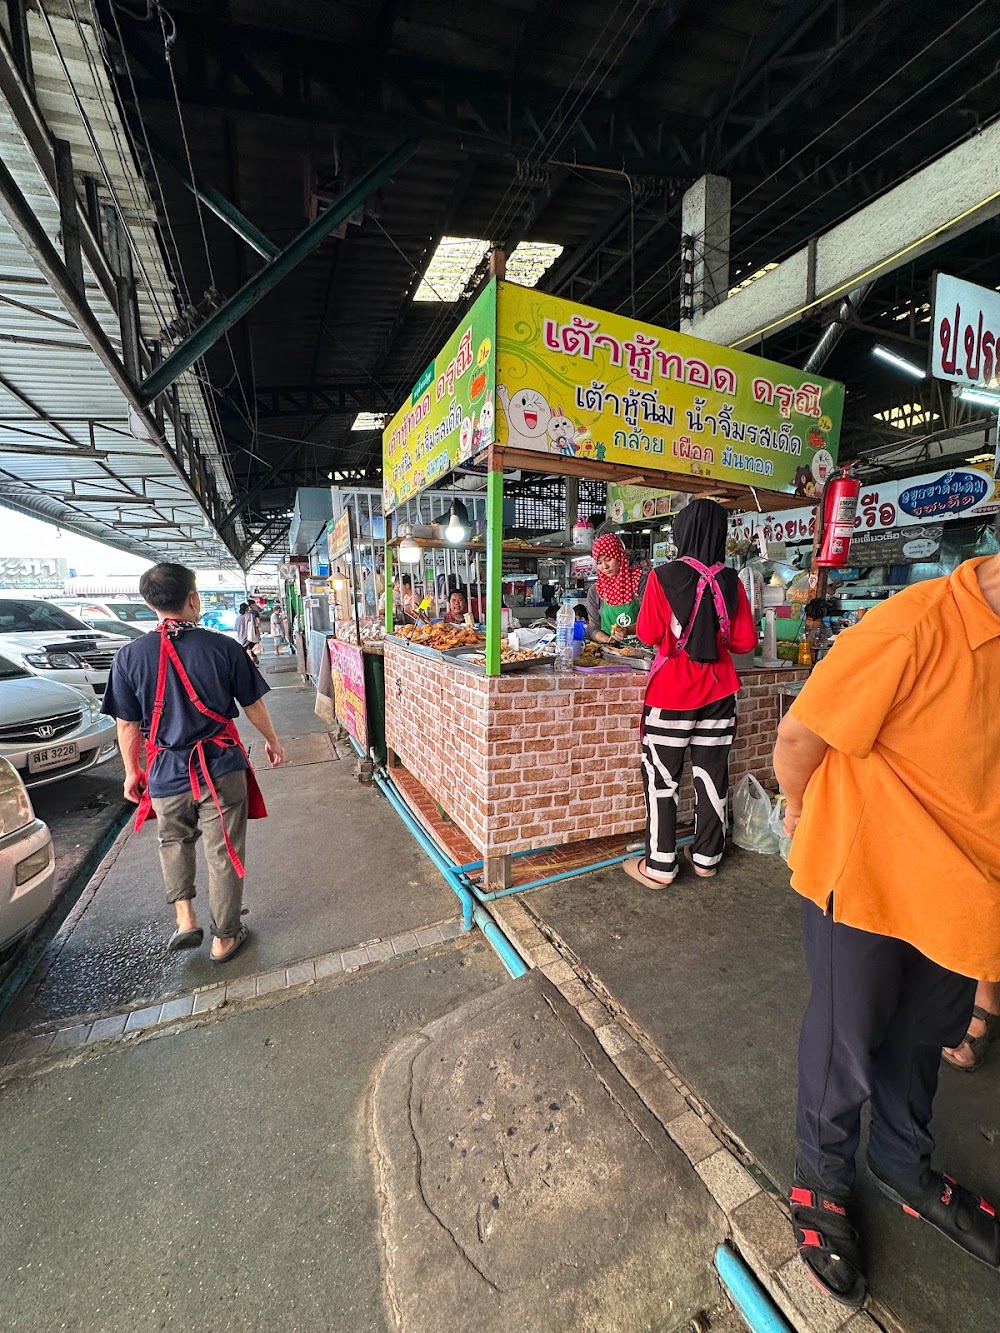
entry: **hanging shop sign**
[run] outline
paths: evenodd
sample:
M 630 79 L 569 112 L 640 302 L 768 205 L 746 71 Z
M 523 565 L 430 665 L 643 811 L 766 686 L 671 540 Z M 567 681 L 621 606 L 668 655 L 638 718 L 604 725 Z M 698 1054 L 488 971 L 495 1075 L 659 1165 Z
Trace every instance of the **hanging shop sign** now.
M 575 305 L 538 291 L 500 282 L 497 300 L 497 434 L 500 445 L 699 476 L 814 497 L 836 463 L 844 397 L 843 384 L 682 334 L 639 323 L 633 319 Z
M 480 295 L 464 320 L 414 386 L 407 402 L 386 426 L 383 436 L 384 509 L 387 514 L 493 442 L 497 284 L 494 280 Z
M 970 386 L 993 388 L 1000 386 L 1000 352 L 1000 294 L 993 290 L 939 272 L 934 282 L 931 347 L 931 372 L 934 377 Z
M 334 699 L 334 709 L 336 717 L 357 743 L 364 755 L 368 754 L 368 737 L 363 650 L 358 646 L 331 639 L 328 643 Z
M 885 532 L 898 528 L 909 529 L 926 523 L 991 516 L 1000 510 L 1000 491 L 993 477 L 983 469 L 965 468 L 943 473 L 933 473 L 862 488 L 855 521 L 856 536 L 851 545 L 850 558 L 854 561 L 858 541 L 868 533 Z M 738 516 L 732 531 L 737 539 L 754 539 L 762 528 L 767 542 L 785 541 L 791 544 L 811 542 L 815 534 L 816 510 L 810 507 L 776 514 L 743 514 Z M 931 557 L 915 556 L 918 560 Z
M 346 510 L 330 527 L 328 531 L 328 549 L 331 569 L 336 561 L 351 551 L 351 515 L 350 510 Z
M 609 521 L 620 524 L 669 517 L 680 511 L 693 498 L 687 493 L 665 491 L 643 487 L 611 484 L 607 489 L 607 516 Z
M 933 561 L 939 559 L 944 529 L 942 524 L 857 533 L 851 540 L 849 558 L 852 565 L 867 566 L 895 565 Z

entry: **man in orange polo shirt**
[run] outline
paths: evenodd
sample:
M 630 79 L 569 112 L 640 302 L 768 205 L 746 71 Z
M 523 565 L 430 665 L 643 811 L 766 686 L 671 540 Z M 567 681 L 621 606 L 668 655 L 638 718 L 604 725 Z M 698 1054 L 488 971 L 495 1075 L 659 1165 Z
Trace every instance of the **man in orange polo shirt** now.
M 942 1047 L 956 1047 L 969 1026 L 977 980 L 1000 978 L 1000 556 L 966 561 L 950 577 L 920 583 L 898 594 L 843 634 L 813 674 L 780 726 L 773 764 L 787 803 L 793 887 L 803 896 L 803 939 L 812 988 L 800 1036 L 796 1180 L 790 1196 L 798 1250 L 814 1278 L 835 1300 L 860 1306 L 865 1294 L 864 1265 L 849 1209 L 863 1104 L 872 1102 L 867 1168 L 882 1191 L 984 1263 L 1000 1267 L 1000 1230 L 992 1205 L 932 1167 L 931 1117 Z

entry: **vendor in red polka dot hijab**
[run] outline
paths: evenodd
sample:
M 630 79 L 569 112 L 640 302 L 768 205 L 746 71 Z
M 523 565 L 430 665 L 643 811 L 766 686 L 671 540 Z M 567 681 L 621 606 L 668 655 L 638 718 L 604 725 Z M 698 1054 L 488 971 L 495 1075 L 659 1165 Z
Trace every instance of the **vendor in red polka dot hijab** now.
M 592 638 L 600 642 L 618 641 L 635 632 L 640 603 L 638 588 L 642 572 L 639 568 L 630 569 L 626 550 L 619 536 L 613 533 L 607 533 L 598 537 L 593 544 L 592 555 L 597 564 L 598 574 L 596 585 L 589 590 L 587 603 L 589 632 Z

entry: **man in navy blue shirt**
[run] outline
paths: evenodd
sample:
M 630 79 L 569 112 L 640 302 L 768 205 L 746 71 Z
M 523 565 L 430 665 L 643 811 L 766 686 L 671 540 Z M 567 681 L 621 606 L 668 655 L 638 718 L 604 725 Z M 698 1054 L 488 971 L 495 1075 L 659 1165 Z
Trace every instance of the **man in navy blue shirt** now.
M 124 797 L 141 805 L 147 800 L 157 817 L 161 864 L 169 902 L 175 906 L 177 927 L 167 944 L 171 950 L 198 947 L 204 938 L 194 911 L 196 842 L 203 837 L 208 868 L 213 963 L 228 961 L 249 936 L 241 922 L 243 866 L 248 805 L 248 762 L 231 723 L 240 709 L 264 739 L 266 753 L 272 767 L 286 760 L 263 699 L 269 687 L 242 648 L 227 636 L 199 627 L 201 605 L 193 571 L 181 565 L 164 563 L 147 570 L 140 580 L 140 593 L 159 618 L 159 629 L 127 644 L 116 654 L 101 710 L 117 719 L 118 738 L 126 769 Z M 163 655 L 163 707 L 157 711 L 157 687 Z M 142 739 L 147 738 L 147 770 L 144 776 L 140 760 Z M 209 716 L 192 702 L 182 672 L 203 708 L 216 717 Z

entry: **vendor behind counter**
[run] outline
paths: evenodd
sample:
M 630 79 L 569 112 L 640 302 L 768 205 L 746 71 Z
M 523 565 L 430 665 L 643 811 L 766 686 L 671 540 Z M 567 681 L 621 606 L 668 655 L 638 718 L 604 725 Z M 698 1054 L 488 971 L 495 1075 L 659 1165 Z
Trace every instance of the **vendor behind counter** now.
M 639 586 L 643 571 L 629 567 L 627 552 L 620 538 L 615 533 L 605 533 L 594 541 L 592 555 L 597 564 L 598 574 L 596 584 L 589 590 L 587 601 L 589 635 L 599 642 L 613 642 L 634 634 L 640 607 Z

